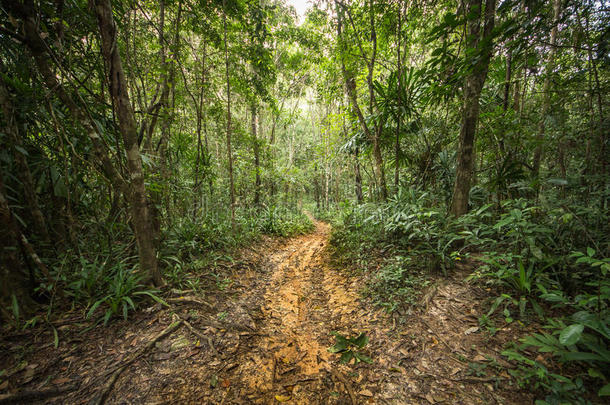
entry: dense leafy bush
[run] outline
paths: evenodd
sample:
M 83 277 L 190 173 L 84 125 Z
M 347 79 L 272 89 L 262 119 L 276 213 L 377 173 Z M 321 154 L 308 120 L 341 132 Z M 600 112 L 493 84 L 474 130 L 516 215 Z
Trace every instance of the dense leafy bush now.
M 269 207 L 265 207 L 261 214 L 261 220 L 260 229 L 263 233 L 287 237 L 306 233 L 311 231 L 314 229 L 314 225 L 308 216 L 302 212 L 295 212 L 288 209 L 274 206 Z

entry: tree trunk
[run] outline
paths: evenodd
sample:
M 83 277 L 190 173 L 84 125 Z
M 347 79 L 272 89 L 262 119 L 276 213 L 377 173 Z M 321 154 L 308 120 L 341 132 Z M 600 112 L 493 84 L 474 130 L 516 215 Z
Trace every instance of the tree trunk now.
M 227 101 L 226 124 L 226 138 L 228 161 L 228 167 L 230 194 L 230 198 L 231 220 L 233 228 L 235 228 L 235 194 L 233 172 L 233 160 L 231 142 L 232 129 L 231 126 L 231 93 L 229 69 L 228 44 L 227 43 L 227 27 L 226 4 L 226 0 L 223 0 L 223 15 L 224 37 L 224 46 L 225 66 Z
M 557 39 L 558 28 L 562 4 L 562 0 L 554 0 L 553 5 L 553 24 L 550 35 L 550 47 L 545 72 L 545 78 L 543 88 L 543 102 L 538 132 L 536 137 L 537 145 L 534 152 L 532 168 L 533 174 L 536 179 L 539 175 L 541 161 L 543 153 L 543 146 L 545 131 L 545 124 L 551 108 L 551 97 L 550 90 L 552 79 L 552 75 L 555 68 L 555 59 Z M 538 189 L 538 185 L 535 187 Z
M 362 180 L 360 167 L 359 154 L 359 149 L 356 147 L 354 159 L 355 165 L 355 191 L 357 199 L 357 204 L 362 204 L 364 200 L 363 196 L 362 187 Z
M 141 157 L 138 142 L 138 134 L 133 109 L 129 99 L 127 84 L 117 43 L 117 29 L 113 17 L 110 0 L 95 0 L 95 9 L 102 42 L 102 54 L 108 69 L 108 78 L 110 94 L 127 154 L 127 168 L 130 178 L 127 196 L 130 202 L 130 209 L 139 253 L 140 271 L 147 272 L 155 285 L 162 285 L 163 281 L 158 266 L 156 255 L 155 239 L 148 202 Z
M 255 169 L 255 182 L 254 199 L 254 203 L 257 207 L 260 203 L 260 190 L 261 186 L 260 165 L 259 149 L 258 134 L 257 135 L 258 127 L 258 120 L 257 107 L 255 103 L 252 103 L 251 108 L 251 124 L 253 140 L 253 146 Z
M 369 112 L 371 115 L 375 114 L 374 106 L 375 104 L 375 94 L 373 84 L 373 78 L 377 52 L 377 41 L 374 6 L 374 0 L 369 0 L 369 17 L 371 34 L 370 39 L 372 51 L 371 57 L 367 64 L 368 66 L 367 83 L 369 91 Z M 386 201 L 388 196 L 387 186 L 385 176 L 385 169 L 380 144 L 381 135 L 384 125 L 382 117 L 374 121 L 373 148 L 373 153 L 375 161 L 375 169 L 379 181 L 382 201 Z M 365 57 L 364 53 L 362 56 Z
M 167 163 L 169 142 L 171 135 L 171 128 L 173 123 L 174 117 L 175 83 L 176 68 L 179 58 L 179 42 L 180 38 L 179 33 L 181 23 L 182 7 L 182 1 L 179 1 L 177 14 L 174 29 L 174 35 L 170 46 L 171 58 L 171 62 L 165 51 L 165 39 L 161 36 L 163 55 L 163 59 L 162 63 L 164 75 L 164 84 L 160 102 L 161 102 L 163 114 L 163 119 L 161 127 L 161 135 L 157 150 L 159 158 L 159 174 L 163 185 L 161 188 L 162 192 L 161 199 L 165 208 L 166 216 L 170 216 L 169 189 L 168 184 L 170 180 L 170 176 Z
M 466 15 L 471 16 L 467 21 L 467 39 L 469 48 L 479 50 L 475 54 L 479 61 L 472 67 L 472 71 L 466 75 L 464 87 L 464 101 L 457 162 L 456 175 L 450 211 L 451 215 L 460 216 L 468 212 L 469 195 L 474 163 L 474 143 L 479 114 L 479 99 L 487 74 L 493 48 L 491 37 L 495 19 L 494 17 L 496 0 L 486 0 L 485 9 L 483 34 L 481 39 L 481 32 L 482 0 L 468 0 Z
M 399 95 L 397 102 L 398 106 L 398 111 L 396 117 L 395 148 L 395 163 L 394 184 L 396 192 L 398 192 L 399 180 L 399 170 L 400 148 L 400 132 L 402 113 L 401 115 L 402 101 L 402 97 Z M 399 90 L 402 86 L 402 74 L 401 51 L 402 25 L 402 3 L 398 1 L 398 14 L 397 37 L 397 66 L 398 84 Z

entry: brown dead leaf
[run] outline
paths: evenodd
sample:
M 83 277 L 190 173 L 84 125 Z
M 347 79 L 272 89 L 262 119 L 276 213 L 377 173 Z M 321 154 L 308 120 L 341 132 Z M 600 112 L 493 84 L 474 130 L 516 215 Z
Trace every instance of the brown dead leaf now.
M 373 395 L 373 394 L 370 390 L 366 389 L 362 390 L 357 394 L 367 397 L 372 397 Z
M 54 380 L 51 381 L 52 384 L 59 385 L 64 384 L 71 381 L 71 379 L 66 377 L 62 377 L 64 378 L 58 378 Z
M 0 391 L 3 390 L 5 390 L 8 386 L 9 383 L 8 380 L 3 381 L 5 382 L 0 383 Z
M 222 382 L 222 386 L 225 388 L 229 388 L 231 384 L 230 380 L 228 379 L 224 379 Z
M 473 358 L 473 361 L 478 362 L 483 362 L 488 360 L 483 356 L 479 354 L 477 355 Z

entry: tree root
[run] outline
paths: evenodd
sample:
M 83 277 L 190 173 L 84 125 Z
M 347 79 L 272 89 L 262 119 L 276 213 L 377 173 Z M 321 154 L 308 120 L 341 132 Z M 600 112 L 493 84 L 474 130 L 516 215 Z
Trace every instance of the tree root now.
M 114 385 L 123 371 L 136 360 L 155 345 L 155 343 L 180 328 L 184 323 L 183 319 L 174 318 L 173 322 L 170 325 L 151 340 L 143 347 L 132 354 L 128 358 L 123 364 L 123 365 L 116 369 L 111 376 L 102 390 L 99 396 L 95 402 L 96 405 L 102 405 L 104 404 Z
M 211 338 L 210 337 L 205 335 L 193 327 L 190 323 L 183 319 L 182 320 L 182 321 L 187 328 L 195 335 L 201 339 L 206 341 L 208 344 L 212 352 L 218 357 L 220 356 L 218 352 L 214 346 Z
M 29 403 L 35 401 L 45 400 L 51 398 L 62 395 L 69 392 L 77 390 L 80 384 L 77 383 L 61 387 L 56 387 L 38 391 L 24 390 L 8 396 L 0 396 L 0 404 L 6 404 Z
M 204 305 L 211 309 L 215 308 L 214 307 L 213 305 L 199 298 L 192 296 L 180 296 L 182 297 L 172 298 L 168 298 L 166 301 L 170 303 L 179 304 L 184 304 L 189 303 L 201 305 Z

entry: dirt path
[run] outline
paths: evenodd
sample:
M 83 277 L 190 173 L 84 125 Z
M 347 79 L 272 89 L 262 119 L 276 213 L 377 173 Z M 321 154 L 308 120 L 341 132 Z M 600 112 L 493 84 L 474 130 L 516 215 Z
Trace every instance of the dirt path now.
M 106 403 L 137 404 L 271 404 L 283 402 L 291 404 L 489 404 L 517 404 L 531 402 L 531 395 L 520 390 L 511 382 L 499 353 L 510 332 L 501 330 L 492 338 L 478 330 L 478 317 L 483 311 L 480 291 L 462 280 L 468 272 L 458 272 L 449 278 L 439 278 L 415 312 L 389 315 L 362 298 L 359 291 L 365 284 L 362 278 L 330 267 L 327 250 L 329 226 L 317 221 L 314 233 L 291 239 L 282 246 L 268 239 L 269 245 L 243 254 L 250 257 L 233 266 L 228 286 L 221 283 L 217 294 L 207 294 L 205 304 L 194 300 L 178 300 L 170 310 L 155 306 L 125 321 L 117 321 L 109 327 L 99 327 L 82 336 L 82 326 L 59 328 L 59 346 L 56 350 L 48 343 L 24 357 L 16 355 L 23 347 L 8 340 L 0 342 L 9 360 L 13 355 L 20 367 L 5 384 L 9 392 L 71 386 L 79 388 L 39 402 L 87 404 L 99 396 L 111 373 L 132 353 L 149 342 L 177 316 L 189 322 L 193 329 L 183 327 L 157 343 L 152 350 L 128 367 L 116 382 Z M 327 352 L 335 341 L 332 330 L 349 337 L 364 333 L 371 339 L 361 352 L 372 359 L 372 364 L 339 364 L 339 355 Z M 35 337 L 40 342 L 53 341 L 47 330 Z
M 346 285 L 325 271 L 322 252 L 327 242 L 328 226 L 318 222 L 314 233 L 293 240 L 281 251 L 271 256 L 269 266 L 272 270 L 263 295 L 262 310 L 263 317 L 258 328 L 260 335 L 251 345 L 252 351 L 246 351 L 238 361 L 240 365 L 231 376 L 244 384 L 242 391 L 232 399 L 242 398 L 257 403 L 268 403 L 289 398 L 294 403 L 333 403 L 332 395 L 339 401 L 341 389 L 332 380 L 337 377 L 331 371 L 331 355 L 328 351 L 330 332 L 340 324 L 342 315 L 351 311 L 357 303 L 357 291 L 346 290 Z

